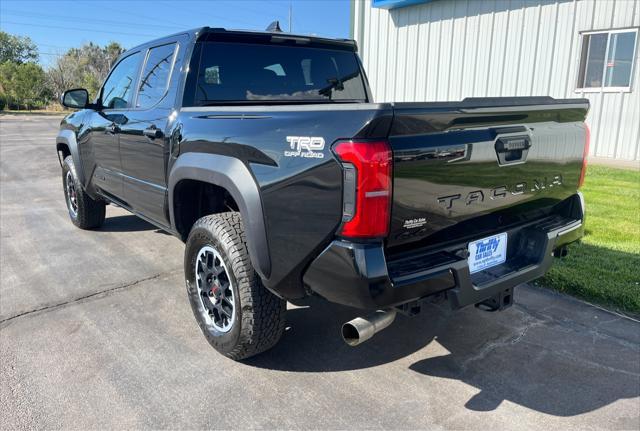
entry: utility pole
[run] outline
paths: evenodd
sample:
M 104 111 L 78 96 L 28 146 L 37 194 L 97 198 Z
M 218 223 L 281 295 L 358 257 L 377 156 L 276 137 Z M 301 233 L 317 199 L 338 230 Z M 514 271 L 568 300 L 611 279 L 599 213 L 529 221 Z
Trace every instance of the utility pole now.
M 291 1 L 289 7 L 288 22 L 288 30 L 290 34 L 292 31 L 292 5 Z

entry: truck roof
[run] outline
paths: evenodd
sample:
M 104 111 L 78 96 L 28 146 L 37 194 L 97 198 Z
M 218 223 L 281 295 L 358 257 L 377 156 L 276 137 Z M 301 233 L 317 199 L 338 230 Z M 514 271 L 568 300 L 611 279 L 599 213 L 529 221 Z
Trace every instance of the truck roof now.
M 312 35 L 297 34 L 281 32 L 261 31 L 237 29 L 228 29 L 220 27 L 199 27 L 192 29 L 178 32 L 148 41 L 130 48 L 121 55 L 122 58 L 131 51 L 137 50 L 144 47 L 161 43 L 178 35 L 189 35 L 192 40 L 199 41 L 212 40 L 239 39 L 246 38 L 248 42 L 257 38 L 266 37 L 276 38 L 280 40 L 292 40 L 299 44 L 314 43 L 329 45 L 341 46 L 344 48 L 352 49 L 357 51 L 357 45 L 355 40 L 342 38 L 329 38 Z

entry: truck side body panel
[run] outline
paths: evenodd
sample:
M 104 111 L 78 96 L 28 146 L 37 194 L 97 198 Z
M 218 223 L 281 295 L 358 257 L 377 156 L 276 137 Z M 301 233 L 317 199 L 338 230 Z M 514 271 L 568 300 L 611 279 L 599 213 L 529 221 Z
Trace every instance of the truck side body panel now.
M 182 108 L 176 122 L 184 132 L 178 148 L 179 157 L 191 153 L 216 154 L 236 158 L 245 164 L 259 187 L 271 265 L 270 275 L 264 281 L 267 286 L 275 289 L 285 297 L 300 297 L 305 295 L 301 281 L 302 272 L 312 259 L 331 241 L 341 220 L 342 208 L 342 170 L 331 151 L 331 144 L 337 140 L 368 133 L 366 126 L 379 118 L 391 115 L 391 105 L 359 104 L 314 105 L 288 106 Z M 306 149 L 299 153 L 292 146 L 291 137 L 320 137 L 324 142 L 322 149 L 313 150 L 315 157 L 305 157 Z

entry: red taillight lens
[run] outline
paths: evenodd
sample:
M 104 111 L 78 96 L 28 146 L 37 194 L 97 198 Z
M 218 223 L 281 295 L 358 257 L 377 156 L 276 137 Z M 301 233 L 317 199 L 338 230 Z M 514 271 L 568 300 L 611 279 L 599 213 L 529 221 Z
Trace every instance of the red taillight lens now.
M 582 187 L 585 178 L 587 165 L 587 160 L 589 152 L 590 140 L 590 131 L 589 127 L 585 122 L 585 143 L 583 155 L 582 166 L 578 184 L 578 188 Z
M 387 141 L 363 142 L 344 141 L 336 144 L 333 149 L 343 163 L 344 169 L 345 187 L 344 194 L 345 200 L 342 226 L 340 232 L 342 236 L 354 238 L 364 238 L 383 237 L 388 234 L 390 214 L 391 196 L 391 179 L 392 153 Z

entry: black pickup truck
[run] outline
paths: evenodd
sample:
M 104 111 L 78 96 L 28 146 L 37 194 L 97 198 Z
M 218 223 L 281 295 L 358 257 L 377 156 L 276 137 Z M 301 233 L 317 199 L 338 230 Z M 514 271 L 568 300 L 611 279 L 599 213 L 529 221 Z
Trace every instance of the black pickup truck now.
M 63 119 L 56 141 L 67 205 L 72 222 L 83 230 L 101 226 L 107 203 L 122 207 L 185 241 L 184 272 L 188 294 L 197 322 L 211 345 L 230 358 L 243 359 L 272 347 L 283 334 L 286 303 L 314 294 L 335 303 L 372 311 L 371 317 L 357 318 L 343 326 L 343 336 L 350 345 L 359 344 L 392 322 L 396 313 L 417 314 L 423 300 L 447 299 L 453 308 L 475 305 L 493 311 L 512 304 L 514 287 L 545 274 L 555 256 L 566 254 L 566 245 L 583 235 L 584 203 L 578 190 L 584 178 L 589 132 L 584 122 L 589 106 L 585 99 L 557 100 L 548 97 L 464 99 L 460 102 L 414 103 L 374 103 L 354 41 L 265 32 L 232 31 L 216 28 L 200 28 L 146 43 L 122 54 L 92 102 L 84 89 L 65 91 L 62 104 L 79 110 Z

